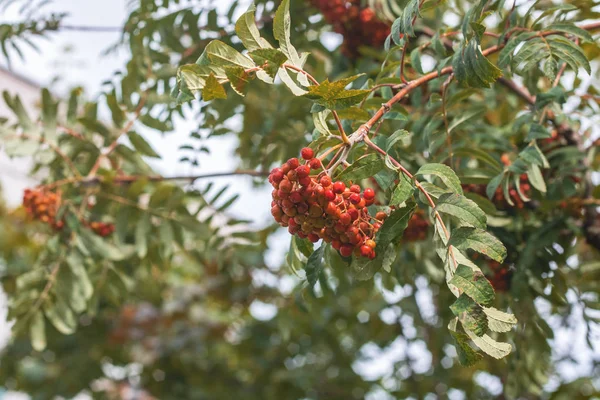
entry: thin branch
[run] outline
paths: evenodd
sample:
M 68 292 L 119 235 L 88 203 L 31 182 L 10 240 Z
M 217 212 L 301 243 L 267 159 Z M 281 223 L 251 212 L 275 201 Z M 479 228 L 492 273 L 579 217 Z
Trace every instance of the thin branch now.
M 134 112 L 134 116 L 129 121 L 123 129 L 122 129 L 114 140 L 105 151 L 98 156 L 95 163 L 92 167 L 88 175 L 89 179 L 95 176 L 99 168 L 103 158 L 107 157 L 114 151 L 118 144 L 119 139 L 130 130 L 139 117 L 145 103 L 146 99 L 147 91 L 142 96 L 139 103 Z
M 340 119 L 338 114 L 335 110 L 331 110 L 341 135 L 342 139 L 345 144 L 349 144 L 350 142 L 344 130 Z M 303 74 L 315 85 L 318 86 L 319 82 L 310 74 L 301 68 L 288 64 L 283 64 L 283 67 L 290 69 Z
M 430 194 L 427 191 L 415 178 L 408 170 L 401 165 L 401 163 L 396 160 L 388 154 L 382 149 L 370 140 L 368 136 L 365 136 L 363 139 L 366 145 L 373 149 L 379 153 L 388 157 L 395 166 L 399 168 L 401 172 L 414 182 L 416 187 L 418 188 L 425 197 L 427 201 L 434 211 L 435 216 L 443 230 L 446 237 L 448 240 L 450 237 L 449 232 L 441 216 L 436 209 L 435 211 L 436 205 Z M 455 269 L 458 267 L 458 263 L 456 259 L 453 251 L 451 247 L 449 247 L 449 253 L 454 263 Z
M 450 74 L 442 86 L 442 90 L 441 94 L 442 100 L 442 108 L 444 123 L 446 134 L 446 138 L 450 161 L 450 165 L 454 168 L 454 163 L 452 146 L 451 135 L 450 135 L 448 119 L 447 114 L 447 106 L 446 91 L 454 76 L 454 74 Z

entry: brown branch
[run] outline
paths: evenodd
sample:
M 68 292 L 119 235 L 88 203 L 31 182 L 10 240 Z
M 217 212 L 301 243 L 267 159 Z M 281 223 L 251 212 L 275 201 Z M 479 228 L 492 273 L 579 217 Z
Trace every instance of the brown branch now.
M 427 191 L 415 178 L 413 174 L 412 174 L 405 168 L 396 160 L 388 154 L 382 149 L 370 140 L 368 136 L 365 136 L 363 139 L 366 145 L 383 155 L 388 157 L 395 166 L 404 174 L 415 183 L 415 185 L 424 196 L 426 197 L 427 201 L 434 211 L 435 216 L 437 220 L 442 228 L 447 239 L 450 240 L 450 235 L 448 230 L 439 212 L 435 209 L 436 205 L 430 194 Z M 458 266 L 458 263 L 456 259 L 453 250 L 449 245 L 449 253 L 453 261 L 455 270 Z
M 319 82 L 310 74 L 301 68 L 288 64 L 283 64 L 283 67 L 296 71 L 296 72 L 304 74 L 314 85 L 318 86 Z M 349 144 L 349 140 L 344 130 L 340 119 L 338 114 L 335 110 L 331 110 L 341 135 L 342 139 L 344 143 Z
M 90 178 L 95 176 L 99 168 L 103 158 L 107 157 L 114 151 L 118 144 L 119 139 L 130 130 L 139 117 L 145 103 L 146 99 L 147 91 L 142 96 L 139 103 L 134 112 L 134 116 L 129 121 L 126 125 L 119 133 L 112 143 L 109 146 L 105 152 L 99 154 L 99 155 L 91 169 L 88 175 Z

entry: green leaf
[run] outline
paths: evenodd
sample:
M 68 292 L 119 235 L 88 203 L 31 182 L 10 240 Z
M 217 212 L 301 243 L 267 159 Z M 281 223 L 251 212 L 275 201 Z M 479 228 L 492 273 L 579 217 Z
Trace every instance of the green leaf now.
M 502 71 L 489 61 L 482 53 L 480 43 L 473 39 L 465 45 L 462 45 L 453 57 L 453 66 L 455 75 L 460 85 L 464 87 L 485 88 L 489 88 L 491 84 L 495 82 L 498 78 L 502 76 Z
M 392 243 L 398 240 L 402 235 L 407 226 L 410 219 L 416 207 L 416 204 L 411 203 L 406 206 L 395 210 L 387 217 L 376 235 L 376 240 L 377 245 L 376 247 L 377 253 L 384 253 L 387 248 L 388 244 Z
M 420 49 L 421 48 L 417 47 L 410 53 L 411 64 L 416 71 L 420 74 L 424 74 L 424 73 L 421 62 L 420 53 Z
M 255 20 L 255 6 L 253 2 L 246 12 L 236 21 L 235 30 L 237 35 L 247 50 L 251 51 L 263 48 L 270 48 L 271 46 L 267 41 L 260 36 L 260 33 Z
M 526 141 L 529 141 L 539 139 L 544 139 L 551 138 L 551 135 L 549 131 L 543 126 L 539 124 L 535 123 L 533 123 L 530 127 L 529 131 L 526 137 Z
M 545 28 L 545 30 L 550 31 L 557 31 L 571 34 L 575 36 L 585 40 L 589 42 L 594 42 L 592 35 L 588 31 L 578 27 L 571 23 L 560 22 L 562 23 L 555 23 L 550 25 Z
M 482 354 L 474 350 L 469 344 L 469 338 L 467 335 L 457 332 L 451 330 L 450 332 L 454 339 L 456 344 L 456 348 L 459 359 L 460 364 L 466 367 L 471 366 L 475 364 L 483 358 Z
M 323 254 L 327 244 L 323 244 L 309 256 L 305 268 L 307 281 L 312 288 L 315 285 L 318 279 L 320 274 L 323 270 L 324 267 L 323 262 Z
M 411 181 L 407 178 L 405 174 L 401 173 L 399 175 L 399 182 L 392 193 L 389 205 L 399 205 L 403 203 L 409 199 L 412 195 L 414 191 L 414 187 Z
M 396 131 L 391 135 L 389 136 L 386 142 L 386 151 L 389 152 L 392 148 L 398 141 L 402 140 L 407 137 L 411 135 L 410 134 L 407 130 L 401 129 Z
M 496 341 L 489 336 L 488 335 L 484 335 L 480 337 L 474 333 L 470 331 L 466 331 L 467 334 L 475 344 L 482 350 L 489 355 L 497 359 L 500 359 L 508 355 L 512 351 L 512 347 L 509 343 L 499 342 Z
M 357 78 L 359 76 L 355 76 L 331 82 L 327 79 L 318 85 L 313 85 L 308 88 L 308 92 L 303 96 L 312 100 L 318 104 L 329 109 L 336 110 L 346 108 L 359 103 L 370 94 L 370 90 L 355 89 L 347 90 L 345 88 L 348 84 Z
M 134 148 L 142 155 L 155 158 L 160 158 L 160 156 L 147 142 L 143 137 L 135 132 L 131 131 L 127 134 L 130 141 Z
M 239 67 L 226 67 L 225 72 L 226 76 L 230 83 L 232 89 L 239 95 L 243 97 L 245 96 L 246 88 L 247 85 L 250 80 L 250 74 L 246 72 L 245 68 Z
M 135 233 L 135 242 L 137 254 L 139 258 L 143 258 L 147 255 L 148 247 L 148 239 L 151 228 L 152 227 L 149 214 L 143 213 L 141 217 L 136 226 Z
M 373 176 L 383 169 L 385 167 L 384 162 L 377 154 L 372 153 L 357 160 L 336 176 L 336 179 L 346 182 L 356 182 Z
M 436 209 L 438 212 L 451 215 L 457 218 L 461 221 L 477 228 L 485 229 L 487 218 L 484 212 L 478 207 L 476 203 L 459 194 L 446 193 L 439 197 Z
M 198 62 L 199 65 L 209 65 L 209 62 L 216 66 L 225 67 L 241 67 L 247 69 L 255 67 L 255 64 L 248 58 L 240 53 L 232 47 L 218 40 L 213 40 L 208 44 Z
M 415 175 L 433 175 L 439 177 L 446 186 L 453 192 L 458 194 L 462 194 L 463 192 L 460 181 L 455 172 L 449 167 L 443 164 L 431 163 L 424 165 L 419 169 Z
M 53 100 L 49 90 L 45 88 L 42 91 L 42 117 L 44 133 L 44 137 L 48 140 L 52 142 L 56 141 L 57 131 L 57 121 L 58 103 Z
M 484 307 L 483 310 L 487 316 L 488 322 L 488 326 L 491 331 L 498 332 L 507 332 L 511 330 L 518 322 L 516 318 L 513 314 L 506 313 L 492 307 Z
M 212 71 L 206 81 L 205 85 L 202 91 L 202 96 L 203 100 L 208 101 L 215 99 L 226 99 L 227 95 L 224 88 L 219 82 Z
M 382 269 L 389 273 L 391 272 L 391 267 L 393 264 L 397 256 L 397 253 L 395 245 L 391 242 L 386 249 L 383 257 L 382 264 Z
M 256 49 L 258 50 L 251 51 L 249 55 L 255 63 L 265 71 L 271 78 L 275 78 L 276 75 L 279 69 L 287 60 L 287 56 L 279 50 L 273 49 Z
M 381 268 L 389 245 L 398 240 L 406 228 L 417 204 L 412 203 L 404 207 L 393 211 L 388 217 L 376 235 L 375 240 L 377 244 L 376 249 L 376 258 L 372 260 L 367 259 L 363 257 L 356 257 L 352 260 L 351 267 L 357 280 L 367 280 L 372 278 L 377 271 Z
M 32 319 L 30 329 L 31 343 L 34 350 L 38 351 L 42 351 L 46 348 L 46 344 L 45 323 L 43 315 L 41 311 L 37 311 L 32 315 Z
M 544 179 L 539 166 L 532 163 L 529 167 L 527 174 L 528 179 L 532 186 L 541 192 L 546 194 L 547 188 Z
M 74 333 L 77 326 L 77 321 L 73 312 L 65 302 L 59 297 L 58 297 L 54 303 L 46 301 L 43 306 L 45 315 L 55 328 L 60 332 L 66 335 Z
M 460 289 L 478 303 L 485 306 L 491 306 L 495 296 L 494 290 L 490 283 L 480 271 L 474 271 L 470 268 L 461 264 L 460 264 L 456 270 L 454 275 L 449 283 Z
M 486 194 L 488 198 L 488 199 L 492 199 L 495 195 L 497 188 L 501 185 L 505 178 L 505 173 L 502 173 L 491 179 L 486 188 Z
M 414 36 L 415 34 L 413 26 L 413 20 L 419 16 L 419 0 L 410 0 L 402 11 L 402 15 L 393 22 L 390 35 L 392 39 L 396 45 L 401 45 L 400 35 Z
M 470 297 L 463 293 L 450 307 L 450 308 L 454 315 L 458 318 L 465 330 L 473 331 L 478 336 L 482 336 L 487 331 L 488 323 L 486 315 L 481 306 L 474 302 Z
M 471 249 L 485 255 L 490 258 L 501 263 L 503 262 L 506 256 L 506 249 L 502 243 L 497 238 L 485 231 L 480 229 L 468 227 L 460 227 L 452 231 L 450 241 L 449 243 L 457 248 L 462 250 Z
M 125 121 L 126 117 L 125 113 L 118 103 L 117 99 L 115 94 L 111 94 L 106 96 L 107 104 L 111 112 L 112 120 L 116 127 L 121 128 Z

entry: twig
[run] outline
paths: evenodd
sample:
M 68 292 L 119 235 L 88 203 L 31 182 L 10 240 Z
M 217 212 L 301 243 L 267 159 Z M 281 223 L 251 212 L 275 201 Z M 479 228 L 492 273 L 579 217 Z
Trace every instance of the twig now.
M 345 144 L 349 144 L 350 143 L 349 139 L 346 134 L 341 123 L 341 121 L 338 114 L 335 110 L 331 110 L 341 135 L 342 139 Z M 283 64 L 283 67 L 290 69 L 303 74 L 315 85 L 318 86 L 319 82 L 310 74 L 301 68 L 288 64 Z
M 399 168 L 401 172 L 407 176 L 410 179 L 414 181 L 415 185 L 421 192 L 425 197 L 427 201 L 434 211 L 435 216 L 443 230 L 446 237 L 448 240 L 450 237 L 449 232 L 438 211 L 435 209 L 436 205 L 431 196 L 427 191 L 415 178 L 413 174 L 412 174 L 397 161 L 378 146 L 372 142 L 368 136 L 365 136 L 363 139 L 366 145 L 373 149 L 379 153 L 388 157 L 395 166 Z M 453 251 L 451 247 L 449 247 L 449 253 L 453 261 L 455 270 L 458 267 L 458 263 L 456 259 Z
M 129 121 L 123 129 L 122 129 L 114 140 L 104 152 L 100 153 L 95 163 L 88 174 L 88 177 L 91 178 L 95 176 L 99 168 L 103 158 L 107 157 L 114 151 L 118 144 L 119 139 L 131 129 L 135 122 L 139 117 L 145 103 L 146 99 L 147 91 L 141 98 L 139 103 L 134 112 L 134 116 Z

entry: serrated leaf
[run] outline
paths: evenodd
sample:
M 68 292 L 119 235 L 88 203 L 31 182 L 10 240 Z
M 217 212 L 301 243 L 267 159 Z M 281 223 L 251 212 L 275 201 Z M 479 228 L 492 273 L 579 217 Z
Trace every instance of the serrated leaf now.
M 492 307 L 483 307 L 484 312 L 487 316 L 488 322 L 488 326 L 491 331 L 498 332 L 507 332 L 511 330 L 518 322 L 516 318 L 513 314 L 506 313 Z
M 487 331 L 488 323 L 486 315 L 481 307 L 476 303 L 467 295 L 463 293 L 454 303 L 449 306 L 454 315 L 458 318 L 465 330 L 473 331 L 478 336 L 482 336 Z
M 316 103 L 326 108 L 334 110 L 346 108 L 359 103 L 371 93 L 371 90 L 354 89 L 346 90 L 345 87 L 360 76 L 358 75 L 332 82 L 327 79 L 318 85 L 313 85 L 308 88 L 308 93 L 304 94 L 304 97 L 311 99 Z
M 468 343 L 469 339 L 467 335 L 457 332 L 451 330 L 450 332 L 454 339 L 456 344 L 456 348 L 459 359 L 460 364 L 466 367 L 471 366 L 475 364 L 483 358 L 482 354 L 474 350 Z
M 142 136 L 133 131 L 129 131 L 127 135 L 131 143 L 136 150 L 138 152 L 142 155 L 155 158 L 161 158 L 159 154 L 152 148 Z
M 489 88 L 491 84 L 495 82 L 498 78 L 502 76 L 502 71 L 489 61 L 482 53 L 480 43 L 473 39 L 468 43 L 460 47 L 453 58 L 453 67 L 455 75 L 460 85 L 464 87 L 485 88 Z
M 260 33 L 255 20 L 255 5 L 251 4 L 247 11 L 236 21 L 235 28 L 236 33 L 248 51 L 251 51 L 262 48 L 270 48 L 271 46 L 267 41 L 260 36 Z
M 279 69 L 287 60 L 287 56 L 279 50 L 273 49 L 259 49 L 252 51 L 248 54 L 256 64 L 272 78 L 276 78 L 275 77 Z
M 391 272 L 391 267 L 393 264 L 397 256 L 397 252 L 395 247 L 394 244 L 390 243 L 386 249 L 383 258 L 382 262 L 382 266 L 383 270 L 389 273 Z
M 376 249 L 376 258 L 372 260 L 362 257 L 356 257 L 352 259 L 351 268 L 357 280 L 366 280 L 371 279 L 376 272 L 382 267 L 382 262 L 388 246 L 398 239 L 405 229 L 416 206 L 414 203 L 403 208 L 394 210 L 388 217 L 376 235 L 375 240 L 377 244 Z
M 471 249 L 485 255 L 490 258 L 501 263 L 503 262 L 506 256 L 506 249 L 502 243 L 497 238 L 486 231 L 480 229 L 467 227 L 460 227 L 452 231 L 450 240 L 450 244 L 461 250 Z
M 198 62 L 199 65 L 211 65 L 222 67 L 240 67 L 248 69 L 255 67 L 255 64 L 248 58 L 240 53 L 232 47 L 218 40 L 213 40 L 208 44 Z
M 545 30 L 550 31 L 557 31 L 571 34 L 585 40 L 590 42 L 594 42 L 592 35 L 586 30 L 582 29 L 571 23 L 559 22 L 561 23 L 555 23 L 550 25 L 545 28 Z
M 451 215 L 457 218 L 461 221 L 477 228 L 485 229 L 487 218 L 484 212 L 478 207 L 476 203 L 459 194 L 446 193 L 440 196 L 436 208 L 438 212 Z
M 326 111 L 316 112 L 312 113 L 313 118 L 313 122 L 316 128 L 322 135 L 327 136 L 331 136 L 332 134 L 327 124 L 327 117 L 330 112 L 329 110 L 324 110 Z
M 202 96 L 203 100 L 208 101 L 215 99 L 226 99 L 227 95 L 224 88 L 219 82 L 212 71 L 209 76 L 206 80 L 205 85 L 202 91 Z
M 474 333 L 470 331 L 466 331 L 467 334 L 475 344 L 483 351 L 489 355 L 497 359 L 503 358 L 510 354 L 512 350 L 512 346 L 508 343 L 498 342 L 487 335 L 479 337 Z
M 551 135 L 549 131 L 542 125 L 536 123 L 532 123 L 534 124 L 531 124 L 530 128 L 526 137 L 526 141 L 529 141 L 539 139 L 544 139 L 551 138 Z
M 396 131 L 391 135 L 389 136 L 386 142 L 386 151 L 389 152 L 392 147 L 399 141 L 402 140 L 410 135 L 410 134 L 407 130 L 401 129 Z
M 384 168 L 384 161 L 376 154 L 370 154 L 357 160 L 336 176 L 336 179 L 346 182 L 356 182 L 373 176 Z
M 312 288 L 316 283 L 319 278 L 320 273 L 322 272 L 324 267 L 323 262 L 323 255 L 327 244 L 323 244 L 309 256 L 305 268 L 307 281 Z
M 490 283 L 480 271 L 474 271 L 470 268 L 464 265 L 460 264 L 457 268 L 450 282 L 452 284 L 468 295 L 479 304 L 486 306 L 491 306 L 495 296 L 494 290 Z
M 403 203 L 411 197 L 414 191 L 414 187 L 411 181 L 407 178 L 405 174 L 401 173 L 399 175 L 399 181 L 392 193 L 389 203 L 389 205 L 399 205 Z
M 431 163 L 424 165 L 419 169 L 415 175 L 433 175 L 439 177 L 442 181 L 449 189 L 455 193 L 462 194 L 463 190 L 459 179 L 455 172 L 449 167 L 443 164 Z
M 489 199 L 493 199 L 497 189 L 502 183 L 504 181 L 505 175 L 506 174 L 502 173 L 496 176 L 497 177 L 492 178 L 486 187 L 486 194 L 488 198 Z
M 406 5 L 402 11 L 402 15 L 393 22 L 390 35 L 392 39 L 396 45 L 401 45 L 401 35 L 414 36 L 413 19 L 419 15 L 419 0 L 410 0 Z
M 232 89 L 239 95 L 243 97 L 245 96 L 246 88 L 247 85 L 250 80 L 250 74 L 246 72 L 245 68 L 239 67 L 229 67 L 225 69 L 225 74 L 230 83 Z
M 384 253 L 387 248 L 388 244 L 392 243 L 401 237 L 408 224 L 409 221 L 416 207 L 416 206 L 413 202 L 402 208 L 399 208 L 391 212 L 389 216 L 387 217 L 376 235 L 376 241 L 377 245 L 376 247 L 377 253 Z

